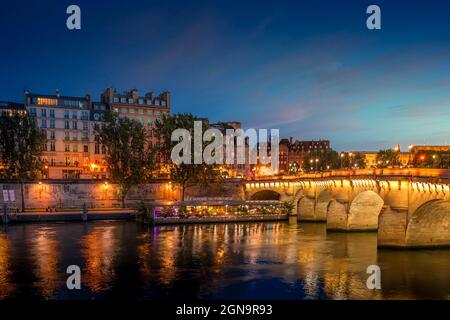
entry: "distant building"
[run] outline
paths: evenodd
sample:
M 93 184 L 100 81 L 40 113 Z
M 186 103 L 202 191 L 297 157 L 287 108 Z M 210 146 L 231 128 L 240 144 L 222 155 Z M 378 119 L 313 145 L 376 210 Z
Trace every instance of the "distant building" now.
M 379 160 L 377 158 L 378 152 L 376 151 L 350 151 L 353 155 L 360 154 L 365 157 L 365 162 L 366 168 L 376 168 L 380 166 Z M 408 152 L 404 152 L 398 151 L 400 167 L 401 166 L 408 166 L 412 160 L 412 155 Z
M 429 151 L 442 152 L 446 152 L 450 151 L 450 146 L 442 145 L 413 145 L 415 146 L 411 146 L 411 152 L 413 153 L 417 153 L 421 151 Z
M 170 113 L 170 93 L 166 91 L 157 96 L 152 92 L 148 92 L 141 96 L 139 94 L 138 90 L 134 89 L 120 93 L 116 92 L 112 87 L 108 87 L 101 95 L 101 103 L 107 105 L 110 110 L 117 113 L 121 117 L 125 117 L 139 122 L 143 125 L 149 128 L 152 128 L 156 119 L 160 119 L 164 113 Z M 156 139 L 155 137 L 150 137 L 150 147 L 155 143 Z
M 26 110 L 24 106 L 24 104 L 12 102 L 0 101 L 0 116 L 5 115 L 10 115 L 14 112 L 26 112 Z
M 304 158 L 308 153 L 315 151 L 319 152 L 330 149 L 330 140 L 311 140 L 307 141 L 295 140 L 294 142 L 292 136 L 288 139 L 282 139 L 280 142 L 280 149 L 279 147 L 280 155 L 279 161 L 280 169 L 280 173 L 288 173 L 292 167 L 296 167 L 301 168 L 303 164 Z

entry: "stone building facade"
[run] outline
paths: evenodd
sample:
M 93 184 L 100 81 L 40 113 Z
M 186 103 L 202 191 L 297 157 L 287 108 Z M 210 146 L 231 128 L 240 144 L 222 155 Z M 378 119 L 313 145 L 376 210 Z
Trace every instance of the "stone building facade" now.
M 25 90 L 24 99 L 24 108 L 30 115 L 35 116 L 38 126 L 45 132 L 47 139 L 42 158 L 45 164 L 45 177 L 49 179 L 103 179 L 107 177 L 107 167 L 104 160 L 105 148 L 99 144 L 95 134 L 96 130 L 101 124 L 104 119 L 104 112 L 111 111 L 118 113 L 120 117 L 127 117 L 141 123 L 149 128 L 153 126 L 155 120 L 161 117 L 163 113 L 170 112 L 170 92 L 164 92 L 157 96 L 152 93 L 147 93 L 143 96 L 139 96 L 138 90 L 134 89 L 127 92 L 119 93 L 110 86 L 101 95 L 99 102 L 93 102 L 90 95 L 80 96 L 63 96 L 58 90 L 54 95 L 31 93 Z

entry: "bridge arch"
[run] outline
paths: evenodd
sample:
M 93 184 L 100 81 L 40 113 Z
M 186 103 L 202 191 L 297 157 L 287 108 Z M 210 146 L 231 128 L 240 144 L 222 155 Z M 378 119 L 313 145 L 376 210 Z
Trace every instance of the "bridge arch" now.
M 450 245 L 450 201 L 442 200 L 431 200 L 418 208 L 413 214 L 409 220 L 406 231 L 405 242 L 406 246 L 410 247 L 433 246 L 446 246 Z
M 378 218 L 382 209 L 384 204 L 384 201 L 376 192 L 369 190 L 360 193 L 354 198 L 350 205 L 347 220 L 347 229 L 350 230 L 362 230 L 360 231 L 377 230 L 378 228 Z
M 282 195 L 278 192 L 273 190 L 268 190 L 270 189 L 266 190 L 260 190 L 254 193 L 250 196 L 250 200 L 280 200 L 281 196 Z

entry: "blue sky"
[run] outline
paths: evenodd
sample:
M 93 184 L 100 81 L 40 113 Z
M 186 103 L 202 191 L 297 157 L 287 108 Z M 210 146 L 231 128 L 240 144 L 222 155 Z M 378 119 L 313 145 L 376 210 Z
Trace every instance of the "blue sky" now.
M 245 127 L 279 128 L 282 136 L 303 139 L 330 139 L 336 150 L 376 150 L 400 143 L 405 150 L 408 144 L 450 144 L 450 3 L 443 1 L 366 1 L 362 0 L 308 1 L 174 1 L 56 1 L 11 1 L 0 6 L 0 100 L 21 101 L 25 87 L 33 92 L 53 93 L 57 87 L 66 95 L 82 95 L 89 93 L 95 97 L 109 84 L 122 91 L 136 86 L 141 92 L 152 89 L 157 92 L 166 89 L 172 92 L 172 110 L 209 117 L 213 121 L 241 121 Z M 67 31 L 65 8 L 71 4 L 80 5 L 82 13 L 82 30 Z M 382 9 L 382 30 L 370 31 L 366 28 L 366 7 L 377 3 Z

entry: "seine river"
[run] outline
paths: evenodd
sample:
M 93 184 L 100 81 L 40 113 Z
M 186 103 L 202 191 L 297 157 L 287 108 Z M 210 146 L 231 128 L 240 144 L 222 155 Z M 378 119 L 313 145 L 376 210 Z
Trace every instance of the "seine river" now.
M 0 230 L 0 299 L 16 298 L 23 299 L 185 299 L 189 298 L 216 299 L 441 299 L 450 299 L 450 249 L 440 250 L 400 251 L 376 250 L 376 233 L 327 233 L 324 224 L 299 224 L 295 222 L 218 224 L 177 226 L 143 227 L 133 222 L 112 222 L 11 225 Z M 366 267 L 376 264 L 381 267 L 381 290 L 368 290 L 366 284 Z M 78 265 L 81 269 L 81 290 L 68 290 L 66 286 L 66 268 L 70 265 Z

